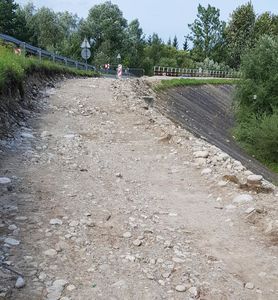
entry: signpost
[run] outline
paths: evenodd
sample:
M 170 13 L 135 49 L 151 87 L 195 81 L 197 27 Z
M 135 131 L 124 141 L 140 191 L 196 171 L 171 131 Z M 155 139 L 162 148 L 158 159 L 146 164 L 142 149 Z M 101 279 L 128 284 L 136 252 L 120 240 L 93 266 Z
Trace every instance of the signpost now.
M 86 71 L 88 68 L 87 61 L 91 56 L 91 52 L 90 50 L 91 46 L 87 38 L 84 38 L 84 40 L 81 45 L 82 50 L 81 53 L 82 58 L 86 61 Z

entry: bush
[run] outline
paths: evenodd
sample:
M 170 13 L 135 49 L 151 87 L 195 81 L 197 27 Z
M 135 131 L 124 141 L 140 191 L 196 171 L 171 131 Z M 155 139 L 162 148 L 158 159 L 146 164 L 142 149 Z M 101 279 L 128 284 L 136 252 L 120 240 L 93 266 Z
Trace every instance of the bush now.
M 272 114 L 275 109 L 278 108 L 278 41 L 278 37 L 273 38 L 268 36 L 263 36 L 258 41 L 254 49 L 251 49 L 243 56 L 241 65 L 242 81 L 237 92 L 236 100 L 239 106 L 249 107 L 250 110 L 257 115 Z
M 260 160 L 264 162 L 271 163 L 278 163 L 278 111 L 276 111 L 271 115 L 265 114 L 259 118 L 254 114 L 247 113 L 243 113 L 245 118 L 245 119 L 240 122 L 235 129 L 235 134 L 237 138 L 247 150 L 251 154 Z

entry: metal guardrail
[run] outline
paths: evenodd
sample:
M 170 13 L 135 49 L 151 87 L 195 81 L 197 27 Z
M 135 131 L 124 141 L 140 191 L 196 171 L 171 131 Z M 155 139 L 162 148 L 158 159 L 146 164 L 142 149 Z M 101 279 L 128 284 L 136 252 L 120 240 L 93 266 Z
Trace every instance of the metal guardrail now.
M 21 41 L 8 35 L 2 34 L 0 34 L 0 41 L 1 39 L 7 42 L 12 43 L 19 47 L 26 53 L 40 57 L 38 58 L 40 59 L 45 58 L 65 65 L 70 67 L 74 67 L 78 69 L 85 70 L 95 70 L 95 67 L 66 57 L 62 56 L 56 54 L 31 45 Z
M 205 77 L 226 78 L 238 78 L 240 77 L 240 73 L 235 71 L 220 71 L 200 69 L 191 69 L 177 68 L 165 67 L 155 66 L 154 69 L 154 75 L 158 76 L 162 76 L 183 77 Z

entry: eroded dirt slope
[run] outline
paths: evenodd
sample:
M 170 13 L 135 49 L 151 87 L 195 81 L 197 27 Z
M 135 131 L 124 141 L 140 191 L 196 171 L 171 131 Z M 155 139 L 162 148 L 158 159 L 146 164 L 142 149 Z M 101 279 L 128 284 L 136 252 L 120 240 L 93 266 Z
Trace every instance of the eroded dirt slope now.
M 1 298 L 12 299 L 59 299 L 64 300 L 121 299 L 278 299 L 278 268 L 275 224 L 278 190 L 265 181 L 263 185 L 275 189 L 269 194 L 257 194 L 253 192 L 244 192 L 231 182 L 223 181 L 223 175 L 236 174 L 243 183 L 250 174 L 242 165 L 215 147 L 179 128 L 155 110 L 148 108 L 138 96 L 138 81 L 117 81 L 110 79 L 65 80 L 60 88 L 48 90 L 49 97 L 40 102 L 42 112 L 37 114 L 31 123 L 22 128 L 15 140 L 1 142 L 1 175 L 11 180 L 11 184 L 1 184 L 1 258 L 7 266 L 21 274 L 27 284 L 21 289 L 12 289 L 18 276 L 1 267 Z M 145 94 L 152 93 L 142 85 Z

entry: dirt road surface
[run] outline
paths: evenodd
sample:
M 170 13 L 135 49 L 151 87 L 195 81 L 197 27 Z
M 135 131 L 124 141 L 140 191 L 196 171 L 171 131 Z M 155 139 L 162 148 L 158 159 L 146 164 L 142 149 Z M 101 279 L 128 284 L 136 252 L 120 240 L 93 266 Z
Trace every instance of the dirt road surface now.
M 13 288 L 9 291 L 8 286 L 21 285 L 17 275 L 2 267 L 0 275 L 1 299 L 9 299 L 8 294 L 12 291 L 11 299 L 86 300 L 99 299 L 103 300 L 206 299 L 263 299 L 278 299 L 278 276 L 277 243 L 266 235 L 275 229 L 271 217 L 278 199 L 277 188 L 271 194 L 259 194 L 241 191 L 233 183 L 222 181 L 222 175 L 236 174 L 241 181 L 251 174 L 240 163 L 233 160 L 218 149 L 195 137 L 152 109 L 148 109 L 138 95 L 138 81 L 103 79 L 76 79 L 64 81 L 58 88 L 48 90 L 46 96 L 38 105 L 40 109 L 31 122 L 22 128 L 15 140 L 1 142 L 1 176 L 11 179 L 11 183 L 1 183 L 1 256 L 5 266 L 22 274 L 25 286 L 19 289 Z M 259 221 L 265 216 L 265 206 L 268 210 L 269 226 L 265 230 Z M 151 93 L 146 87 L 145 94 Z

